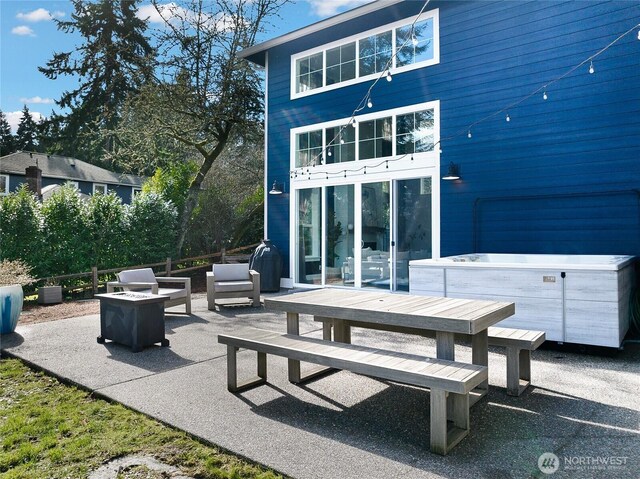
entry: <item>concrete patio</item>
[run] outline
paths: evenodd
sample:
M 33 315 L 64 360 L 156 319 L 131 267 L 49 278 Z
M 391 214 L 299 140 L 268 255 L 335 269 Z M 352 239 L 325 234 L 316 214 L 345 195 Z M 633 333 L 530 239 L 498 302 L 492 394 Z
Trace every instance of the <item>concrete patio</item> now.
M 533 353 L 533 386 L 519 398 L 506 396 L 505 356 L 497 349 L 489 351 L 490 394 L 471 409 L 471 433 L 446 458 L 429 452 L 429 392 L 341 371 L 299 386 L 288 383 L 285 358 L 268 357 L 269 384 L 235 396 L 226 390 L 226 347 L 217 343 L 217 334 L 247 325 L 285 332 L 285 316 L 225 299 L 220 312 L 207 311 L 205 295 L 194 295 L 192 316 L 167 313 L 166 332 L 170 348 L 151 347 L 138 354 L 114 343 L 98 344 L 99 317 L 95 315 L 24 326 L 1 338 L 2 354 L 18 357 L 43 369 L 259 463 L 296 478 L 513 478 L 546 477 L 537 466 L 540 455 L 550 451 L 559 457 L 559 468 L 551 477 L 603 477 L 636 478 L 640 476 L 640 412 L 638 404 L 640 385 L 640 344 L 626 344 L 624 350 L 605 355 L 580 354 L 561 347 L 544 348 Z M 353 342 L 389 349 L 436 354 L 434 340 L 371 330 L 353 329 Z M 321 338 L 321 327 L 308 316 L 301 318 L 301 333 Z M 255 372 L 255 352 L 240 352 L 239 363 L 247 376 Z M 457 347 L 456 360 L 470 361 L 470 348 Z

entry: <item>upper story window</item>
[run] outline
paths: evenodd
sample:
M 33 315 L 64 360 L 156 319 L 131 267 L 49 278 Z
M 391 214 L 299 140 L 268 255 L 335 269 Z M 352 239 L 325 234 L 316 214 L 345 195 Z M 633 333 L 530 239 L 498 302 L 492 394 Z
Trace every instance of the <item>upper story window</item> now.
M 350 80 L 356 77 L 356 68 L 355 41 L 351 43 L 327 50 L 326 55 L 327 66 L 326 71 L 326 84 L 329 85 Z
M 323 83 L 323 53 L 319 53 L 301 58 L 296 61 L 296 91 L 299 93 L 321 87 Z
M 320 159 L 322 154 L 323 143 L 322 136 L 322 130 L 316 130 L 296 135 L 296 151 L 295 155 L 296 159 L 296 167 L 312 166 L 321 163 Z
M 384 71 L 389 63 L 393 54 L 392 41 L 392 31 L 388 31 L 359 40 L 359 76 L 366 76 Z
M 406 19 L 349 37 L 293 56 L 292 61 L 291 98 L 297 98 L 373 79 L 388 67 L 394 73 L 420 68 L 439 63 L 439 9 L 422 14 L 414 26 L 415 17 Z
M 432 101 L 384 111 L 366 114 L 355 117 L 355 129 L 348 119 L 340 119 L 318 124 L 304 126 L 291 130 L 291 169 L 306 167 L 328 167 L 317 171 L 340 171 L 339 163 L 365 161 L 380 159 L 390 159 L 394 157 L 421 158 L 434 159 L 437 152 L 434 147 L 439 137 L 439 101 Z
M 0 175 L 0 196 L 8 195 L 9 193 L 9 177 L 10 176 L 2 174 L 4 175 Z

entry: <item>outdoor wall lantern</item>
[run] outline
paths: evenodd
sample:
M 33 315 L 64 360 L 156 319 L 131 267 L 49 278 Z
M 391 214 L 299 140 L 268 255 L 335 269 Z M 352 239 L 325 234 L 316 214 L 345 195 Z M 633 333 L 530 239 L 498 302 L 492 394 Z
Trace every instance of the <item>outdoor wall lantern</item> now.
M 274 181 L 274 182 L 270 191 L 269 192 L 270 195 L 279 195 L 283 194 L 284 190 L 284 184 Z
M 456 163 L 451 162 L 448 168 L 447 174 L 441 178 L 444 180 L 460 180 L 459 167 Z

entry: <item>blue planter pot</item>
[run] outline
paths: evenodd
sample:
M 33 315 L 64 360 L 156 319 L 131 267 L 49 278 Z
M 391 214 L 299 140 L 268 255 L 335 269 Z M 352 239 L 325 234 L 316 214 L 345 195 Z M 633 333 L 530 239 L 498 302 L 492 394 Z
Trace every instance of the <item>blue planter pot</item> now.
M 6 286 L 0 286 L 0 306 L 1 310 L 0 321 L 0 334 L 6 334 L 14 332 L 23 306 L 23 293 L 22 286 L 18 284 L 14 285 Z

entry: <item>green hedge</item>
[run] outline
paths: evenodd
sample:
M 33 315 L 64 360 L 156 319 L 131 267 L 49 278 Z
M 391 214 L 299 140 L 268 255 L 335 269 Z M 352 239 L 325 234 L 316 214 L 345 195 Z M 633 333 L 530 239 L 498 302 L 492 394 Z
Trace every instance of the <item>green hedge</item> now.
M 32 267 L 34 275 L 41 278 L 89 271 L 93 265 L 103 269 L 163 261 L 166 257 L 174 255 L 177 221 L 177 212 L 172 203 L 153 193 L 136 195 L 131 205 L 124 205 L 115 193 L 93 195 L 87 200 L 82 200 L 73 186 L 68 184 L 56 190 L 51 197 L 40 204 L 24 185 L 16 192 L 3 197 L 0 202 L 0 259 L 22 260 Z

